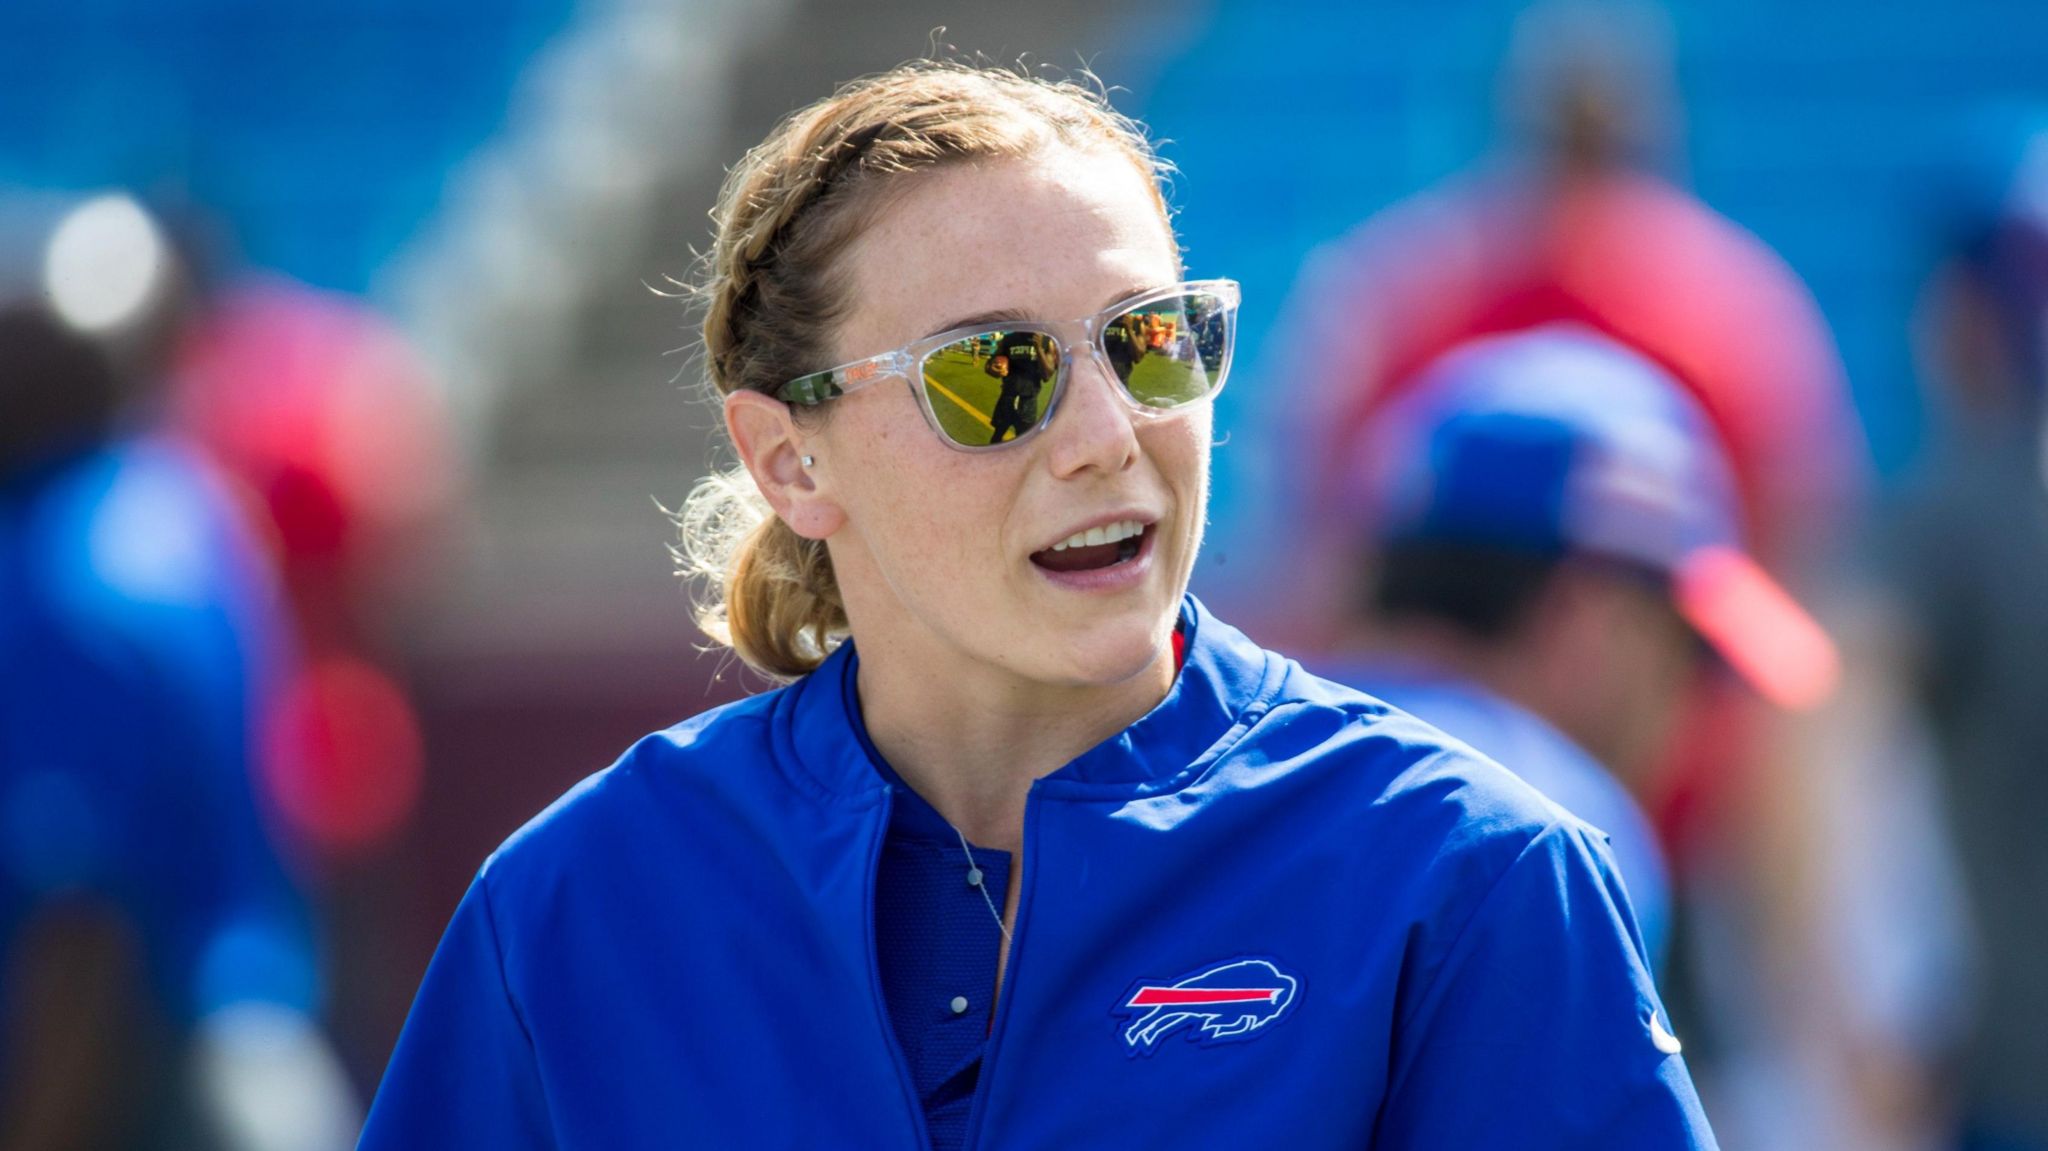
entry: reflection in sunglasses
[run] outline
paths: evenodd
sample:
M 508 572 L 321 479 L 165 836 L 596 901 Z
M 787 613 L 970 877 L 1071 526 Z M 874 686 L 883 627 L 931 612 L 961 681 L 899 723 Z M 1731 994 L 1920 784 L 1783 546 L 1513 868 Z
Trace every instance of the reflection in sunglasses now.
M 1093 331 L 1097 349 L 1133 404 L 1153 410 L 1169 410 L 1204 400 L 1219 387 L 1227 369 L 1238 289 L 1231 281 L 1204 281 L 1137 298 L 1147 301 L 1121 310 L 1106 309 L 1093 319 L 948 336 L 944 342 L 922 341 L 860 361 L 795 377 L 772 394 L 788 404 L 821 404 L 880 378 L 912 372 L 922 385 L 921 399 L 927 416 L 949 442 L 963 448 L 994 447 L 1025 437 L 1045 424 L 1063 384 L 1067 345 L 1050 332 L 1085 325 Z
M 984 369 L 993 362 L 993 340 L 979 336 L 951 344 L 930 354 L 924 362 L 923 378 L 933 413 L 946 435 L 956 443 L 974 445 L 989 444 L 999 385 Z
M 1023 436 L 1045 421 L 1057 387 L 1064 349 L 1054 337 L 1037 331 L 997 330 L 962 337 L 925 355 L 922 376 L 931 413 L 946 437 L 963 446 L 995 446 Z M 1228 309 L 1220 299 L 1191 296 L 1159 306 L 1137 309 L 1108 321 L 1102 329 L 1102 350 L 1112 371 L 1137 403 L 1156 411 L 1174 408 L 1206 397 L 1227 347 Z

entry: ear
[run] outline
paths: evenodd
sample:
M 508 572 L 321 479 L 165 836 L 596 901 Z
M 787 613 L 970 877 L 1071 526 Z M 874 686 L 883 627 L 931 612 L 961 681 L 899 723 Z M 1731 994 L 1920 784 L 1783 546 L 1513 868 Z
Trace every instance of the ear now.
M 757 392 L 742 390 L 727 395 L 724 405 L 725 424 L 742 461 L 774 512 L 800 537 L 823 540 L 845 523 L 845 514 L 811 468 L 805 468 L 801 458 L 813 449 L 806 446 L 811 438 L 797 427 L 788 404 Z

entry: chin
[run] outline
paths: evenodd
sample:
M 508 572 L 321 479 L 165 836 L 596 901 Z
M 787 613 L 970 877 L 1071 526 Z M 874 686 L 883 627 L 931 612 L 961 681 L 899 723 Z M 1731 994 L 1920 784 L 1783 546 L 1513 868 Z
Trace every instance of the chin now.
M 1052 678 L 1080 685 L 1112 686 L 1143 674 L 1162 658 L 1169 658 L 1171 615 L 1161 619 L 1140 619 L 1118 620 L 1091 627 L 1076 635 L 1060 630 L 1049 630 L 1042 639 L 1058 646 L 1045 652 Z

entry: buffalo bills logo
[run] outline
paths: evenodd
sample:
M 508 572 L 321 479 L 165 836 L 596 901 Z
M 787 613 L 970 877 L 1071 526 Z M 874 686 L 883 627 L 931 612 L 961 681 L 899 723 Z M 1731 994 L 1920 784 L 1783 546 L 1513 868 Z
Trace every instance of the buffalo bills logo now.
M 1131 1021 L 1119 1027 L 1131 1055 L 1152 1054 L 1163 1039 L 1184 1027 L 1189 1040 L 1203 1045 L 1246 1040 L 1288 1013 L 1296 999 L 1300 981 L 1265 959 L 1234 959 L 1170 981 L 1140 981 L 1121 998 L 1113 1012 Z

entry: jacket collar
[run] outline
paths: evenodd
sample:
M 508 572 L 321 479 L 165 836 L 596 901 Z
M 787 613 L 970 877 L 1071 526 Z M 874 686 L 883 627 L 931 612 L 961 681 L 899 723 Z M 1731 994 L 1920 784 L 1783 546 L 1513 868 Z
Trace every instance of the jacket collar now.
M 1191 594 L 1182 603 L 1181 624 L 1187 640 L 1185 661 L 1165 699 L 1134 724 L 1039 781 L 1033 790 L 1047 795 L 1107 799 L 1174 790 L 1190 781 L 1207 760 L 1236 740 L 1278 694 L 1286 663 L 1209 613 Z M 848 640 L 817 669 L 788 688 L 776 709 L 779 757 L 791 762 L 792 773 L 839 798 L 880 800 L 894 774 L 873 758 L 852 685 L 858 664 L 854 644 Z

